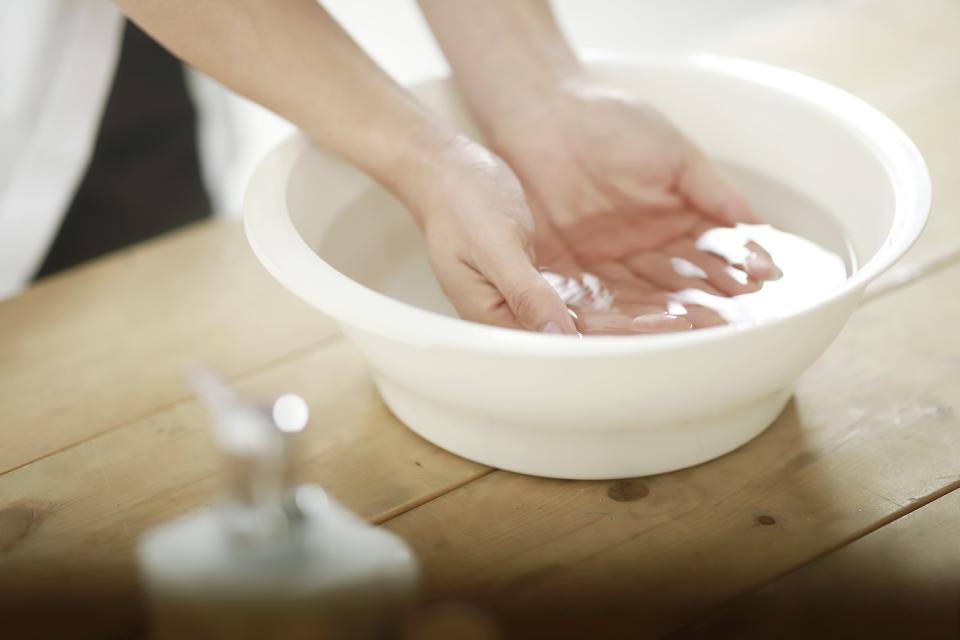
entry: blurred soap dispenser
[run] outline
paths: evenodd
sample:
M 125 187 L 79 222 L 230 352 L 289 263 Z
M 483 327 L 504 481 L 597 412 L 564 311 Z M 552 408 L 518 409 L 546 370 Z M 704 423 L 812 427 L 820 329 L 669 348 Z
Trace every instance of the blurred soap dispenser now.
M 368 525 L 334 501 L 317 485 L 293 485 L 290 478 L 295 436 L 307 424 L 308 406 L 299 396 L 285 395 L 276 401 L 271 414 L 244 402 L 233 390 L 213 374 L 203 370 L 190 378 L 195 390 L 214 418 L 213 438 L 224 455 L 227 493 L 219 503 L 148 531 L 138 545 L 138 559 L 154 639 L 211 639 L 389 638 L 397 634 L 403 617 L 415 600 L 418 569 L 414 554 L 398 536 Z

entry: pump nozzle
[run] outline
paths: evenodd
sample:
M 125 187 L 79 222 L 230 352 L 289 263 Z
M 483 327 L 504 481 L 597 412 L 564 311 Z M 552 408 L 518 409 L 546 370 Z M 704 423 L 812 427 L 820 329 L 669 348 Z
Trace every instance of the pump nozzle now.
M 253 541 L 273 538 L 289 531 L 297 514 L 291 512 L 286 499 L 290 482 L 290 451 L 289 434 L 301 432 L 309 417 L 309 410 L 303 398 L 287 393 L 274 403 L 271 414 L 245 401 L 215 373 L 207 369 L 199 369 L 190 373 L 188 380 L 201 402 L 213 418 L 211 430 L 214 441 L 223 454 L 227 479 L 227 502 L 223 507 L 231 530 L 242 539 Z

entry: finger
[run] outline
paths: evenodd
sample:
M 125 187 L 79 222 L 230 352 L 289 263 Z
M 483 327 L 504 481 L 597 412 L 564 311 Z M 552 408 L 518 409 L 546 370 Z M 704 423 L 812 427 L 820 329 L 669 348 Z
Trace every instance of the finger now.
M 766 250 L 755 242 L 751 241 L 745 245 L 749 252 L 743 262 L 742 267 L 745 272 L 752 278 L 756 280 L 776 280 L 782 277 L 782 273 Z
M 548 283 L 557 293 L 568 308 L 578 311 L 593 312 L 606 312 L 614 307 L 614 294 L 600 278 L 593 274 L 584 272 L 576 273 L 570 276 L 547 270 L 541 270 L 541 274 Z
M 678 185 L 680 191 L 692 204 L 717 221 L 726 225 L 734 225 L 738 223 L 757 224 L 761 222 L 744 197 L 723 177 L 713 164 L 704 155 L 697 153 L 686 165 L 680 177 Z
M 576 334 L 577 330 L 569 311 L 560 296 L 533 265 L 520 239 L 507 238 L 493 245 L 495 250 L 487 256 L 482 271 L 499 291 L 519 325 L 528 330 L 562 334 Z
M 693 326 L 689 319 L 660 311 L 634 317 L 627 314 L 583 314 L 578 318 L 577 325 L 583 335 L 625 335 L 670 332 L 690 330 Z
M 647 315 L 668 313 L 666 301 L 662 304 L 648 303 L 623 303 L 618 305 L 617 309 L 634 318 Z
M 627 315 L 620 313 L 579 313 L 576 322 L 577 328 L 584 335 L 627 335 L 632 333 L 631 326 L 633 318 Z
M 462 262 L 450 268 L 434 270 L 439 274 L 450 274 L 449 276 L 439 278 L 443 291 L 462 319 L 475 322 L 508 328 L 522 329 L 499 291 L 480 273 Z
M 685 269 L 690 266 L 673 259 L 669 256 L 659 252 L 648 252 L 627 258 L 624 263 L 640 277 L 666 291 L 680 291 L 686 289 L 697 289 L 713 295 L 724 295 L 708 282 L 702 273 L 695 273 Z
M 678 315 L 662 312 L 638 316 L 633 319 L 632 326 L 634 333 L 668 332 L 685 331 L 693 329 L 693 325 L 690 319 L 683 315 Z
M 728 322 L 717 312 L 704 306 L 684 303 L 683 305 L 686 310 L 686 317 L 692 322 L 694 329 L 700 329 L 724 325 Z
M 617 303 L 645 303 L 658 304 L 660 300 L 649 301 L 653 297 L 662 296 L 663 292 L 651 283 L 643 279 L 623 263 L 611 261 L 590 265 L 589 273 L 593 274 L 606 284 L 613 293 Z
M 614 301 L 618 308 L 625 308 L 629 305 L 635 305 L 657 307 L 662 310 L 666 310 L 669 293 L 652 285 L 645 284 L 638 286 L 618 285 L 613 288 Z M 637 282 L 644 282 L 638 279 Z
M 754 241 L 744 242 L 735 238 L 713 237 L 717 234 L 710 234 L 711 231 L 722 232 L 730 229 L 721 229 L 704 221 L 692 228 L 688 236 L 694 239 L 694 245 L 700 251 L 717 256 L 726 262 L 738 268 L 756 281 L 775 280 L 782 277 L 782 273 L 766 250 Z
M 647 316 L 661 316 L 668 315 L 679 320 L 673 321 L 672 330 L 682 330 L 695 328 L 695 323 L 687 315 L 687 307 L 678 301 L 670 300 L 665 294 L 661 302 L 654 304 L 621 304 L 617 307 L 627 314 L 637 318 L 637 325 L 642 326 L 643 322 L 638 319 Z
M 608 287 L 613 294 L 614 302 L 618 308 L 635 316 L 650 312 L 659 312 L 666 311 L 669 299 L 668 292 L 639 276 L 622 262 L 605 262 L 590 266 L 590 272 L 598 276 Z M 642 311 L 641 306 L 647 309 Z
M 695 242 L 689 239 L 682 239 L 662 249 L 664 253 L 685 261 L 700 270 L 706 280 L 724 295 L 733 296 L 756 292 L 761 288 L 760 283 L 750 278 L 747 272 L 734 268 L 718 256 L 698 249 Z

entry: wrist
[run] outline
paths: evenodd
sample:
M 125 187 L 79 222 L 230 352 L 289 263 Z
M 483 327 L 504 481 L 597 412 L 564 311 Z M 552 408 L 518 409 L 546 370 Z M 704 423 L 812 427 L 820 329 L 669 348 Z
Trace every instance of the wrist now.
M 551 115 L 576 96 L 572 88 L 584 83 L 583 76 L 577 69 L 543 75 L 515 75 L 509 79 L 497 78 L 498 87 L 487 89 L 479 99 L 470 101 L 471 109 L 484 136 L 496 147 L 508 136 L 536 121 L 546 115 Z
M 488 121 L 483 130 L 490 146 L 510 163 L 522 161 L 524 156 L 563 153 L 562 147 L 585 121 L 586 117 L 594 117 L 599 108 L 601 113 L 612 104 L 636 103 L 631 97 L 618 89 L 598 82 L 585 73 L 571 75 L 520 104 L 510 111 L 502 111 Z
M 369 172 L 373 177 L 416 214 L 420 207 L 423 194 L 429 183 L 431 178 L 442 164 L 442 159 L 448 147 L 454 145 L 461 135 L 444 124 L 445 123 L 425 123 L 423 127 L 405 131 L 404 138 L 398 145 L 394 152 L 380 159 L 380 167 Z
M 443 211 L 448 203 L 449 185 L 472 179 L 498 161 L 491 152 L 465 135 L 444 125 L 427 132 L 406 148 L 383 174 L 374 177 L 403 203 L 421 227 L 425 227 L 435 212 Z
M 414 215 L 421 224 L 420 213 L 423 209 L 423 199 L 432 179 L 444 165 L 444 159 L 464 136 L 441 119 L 423 109 L 418 108 L 411 110 L 397 110 L 390 114 L 389 120 L 353 131 L 347 144 L 325 144 L 354 166 L 368 175 L 399 199 Z M 325 143 L 324 138 L 307 130 L 315 140 Z
M 585 101 L 603 89 L 583 72 L 569 74 L 553 79 L 549 82 L 526 86 L 510 93 L 509 99 L 504 100 L 497 109 L 491 108 L 485 110 L 482 116 L 478 114 L 482 131 L 492 147 L 498 151 L 507 154 L 519 143 L 541 132 L 561 130 L 568 119 L 579 110 Z

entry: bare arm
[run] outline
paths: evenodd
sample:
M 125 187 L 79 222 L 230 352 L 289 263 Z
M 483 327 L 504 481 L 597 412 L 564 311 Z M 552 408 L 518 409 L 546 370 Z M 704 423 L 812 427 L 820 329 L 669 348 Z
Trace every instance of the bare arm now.
M 563 36 L 547 0 L 419 0 L 421 8 L 453 70 L 459 88 L 486 134 L 495 138 L 500 128 L 541 104 L 549 101 L 566 87 L 579 81 L 584 73 L 574 53 Z
M 179 57 L 237 91 L 293 122 L 319 143 L 365 171 L 408 201 L 416 196 L 408 192 L 410 174 L 420 168 L 427 172 L 435 153 L 456 135 L 394 82 L 369 59 L 321 6 L 312 0 L 116 0 L 120 8 L 143 29 Z
M 144 30 L 179 57 L 227 85 L 290 120 L 319 143 L 374 177 L 403 201 L 424 230 L 433 270 L 461 317 L 474 321 L 532 330 L 572 333 L 576 330 L 563 302 L 532 264 L 530 212 L 517 179 L 500 159 L 448 126 L 387 77 L 314 0 L 116 0 L 121 9 Z
M 717 265 L 713 256 L 690 253 L 718 272 L 720 288 L 696 278 L 679 280 L 668 252 L 693 245 L 697 235 L 712 226 L 758 222 L 750 206 L 692 141 L 640 97 L 593 80 L 565 40 L 547 0 L 419 0 L 423 11 L 454 72 L 459 88 L 490 144 L 518 175 L 533 210 L 540 238 L 553 238 L 553 255 L 571 254 L 563 263 L 568 271 L 578 269 L 612 277 L 615 296 L 625 301 L 643 291 L 644 305 L 632 311 L 647 314 L 658 308 L 671 317 L 662 301 L 673 291 L 693 287 L 738 294 L 753 291 L 778 273 L 767 255 L 759 247 L 747 247 L 754 258 L 745 265 Z M 748 282 L 727 281 L 722 267 L 745 268 Z M 665 331 L 681 326 L 676 318 L 664 317 L 658 325 Z
M 758 220 L 744 199 L 733 189 L 694 144 L 653 109 L 612 88 L 600 85 L 582 68 L 558 26 L 548 0 L 419 0 L 423 11 L 454 71 L 457 82 L 489 141 L 519 175 L 529 194 L 538 199 L 557 223 L 569 226 L 577 217 L 615 206 L 637 209 L 645 206 L 688 203 L 723 224 Z M 590 200 L 589 210 L 572 211 Z M 583 177 L 591 172 L 595 174 L 589 181 Z M 622 198 L 623 193 L 633 193 L 634 197 Z M 556 167 L 561 157 L 565 167 Z

